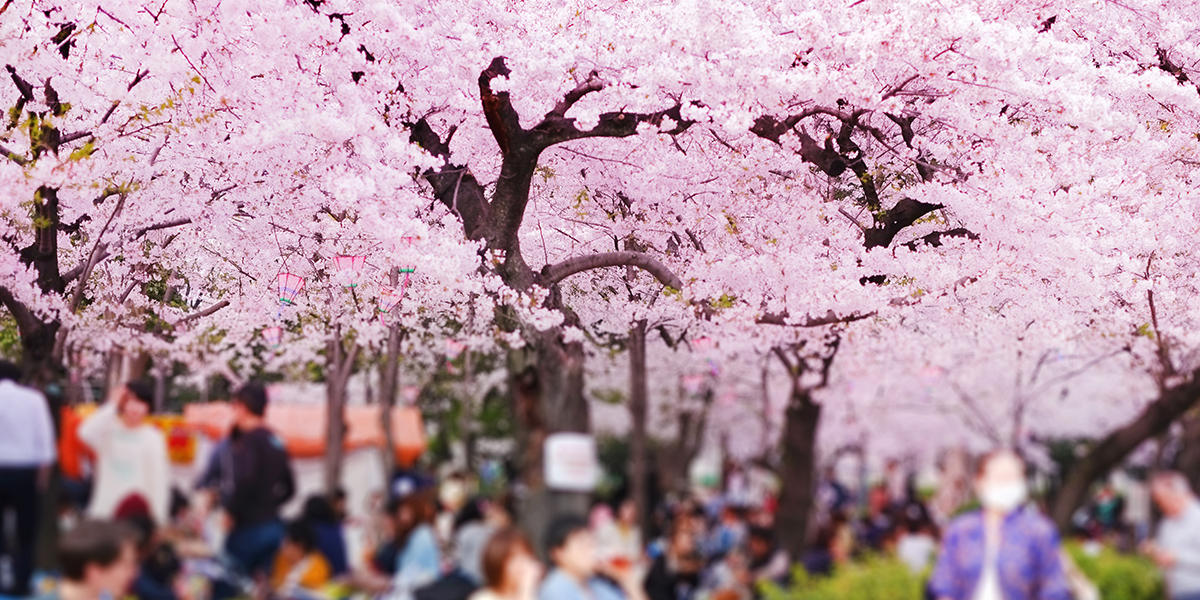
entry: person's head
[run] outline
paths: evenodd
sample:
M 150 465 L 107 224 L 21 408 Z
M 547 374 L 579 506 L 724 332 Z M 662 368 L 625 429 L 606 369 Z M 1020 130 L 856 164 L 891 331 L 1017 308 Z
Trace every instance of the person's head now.
M 485 583 L 488 588 L 501 594 L 508 595 L 515 591 L 521 580 L 524 570 L 537 564 L 531 545 L 518 528 L 508 527 L 496 531 L 487 542 L 482 551 L 482 567 Z
M 616 517 L 617 522 L 627 527 L 631 527 L 636 526 L 638 517 L 637 504 L 632 498 L 626 498 L 618 505 Z
M 297 561 L 314 551 L 317 544 L 316 535 L 311 524 L 303 519 L 298 519 L 288 523 L 285 530 L 285 536 L 279 550 L 280 555 L 286 560 Z
M 1180 514 L 1195 500 L 1195 496 L 1186 478 L 1180 473 L 1173 471 L 1165 471 L 1154 474 L 1150 480 L 1150 490 L 1154 500 L 1164 515 L 1168 517 L 1174 517 Z
M 869 492 L 868 497 L 868 508 L 871 514 L 880 514 L 886 511 L 890 502 L 889 492 L 887 486 L 881 483 L 872 487 Z
M 436 507 L 429 489 L 421 489 L 399 498 L 394 497 L 388 502 L 387 512 L 391 519 L 396 539 L 400 543 L 407 539 L 408 535 L 421 524 L 431 524 L 436 517 Z
M 982 457 L 977 466 L 975 485 L 980 502 L 986 511 L 1002 514 L 1006 514 L 1014 510 L 1024 503 L 1027 498 L 1028 492 L 1025 477 L 1025 465 L 1021 457 L 1011 450 L 996 450 Z
M 581 517 L 571 515 L 557 518 L 550 525 L 546 532 L 545 544 L 549 557 L 555 566 L 574 578 L 582 580 L 592 576 L 597 565 L 597 558 L 594 538 L 588 527 L 587 521 Z
M 330 501 L 336 518 L 340 521 L 345 520 L 348 515 L 348 505 L 347 494 L 344 488 L 337 487 L 330 496 Z
M 135 543 L 136 536 L 123 525 L 114 522 L 92 521 L 83 521 L 61 537 L 58 546 L 58 556 L 63 578 L 68 583 L 82 587 L 96 597 L 103 595 L 116 596 L 124 595 L 137 575 L 138 567 Z
M 154 392 L 153 387 L 150 383 L 143 381 L 129 381 L 120 392 L 118 407 L 118 414 L 122 422 L 129 427 L 136 427 L 141 425 L 150 413 L 153 402 Z
M 234 392 L 232 404 L 234 415 L 235 423 L 239 425 L 249 425 L 260 421 L 265 415 L 268 399 L 266 388 L 261 382 L 251 381 L 242 385 Z
M 302 509 L 302 518 L 311 523 L 333 523 L 337 522 L 337 517 L 332 504 L 325 495 L 319 494 L 314 494 L 306 499 Z
M 692 554 L 697 550 L 696 537 L 691 527 L 688 526 L 686 522 L 678 522 L 671 528 L 668 539 L 668 552 L 678 557 Z
M 760 560 L 769 556 L 775 551 L 775 540 L 772 530 L 762 527 L 753 527 L 748 531 L 747 544 L 747 550 L 749 555 L 752 560 Z
M 9 361 L 0 360 L 0 382 L 6 381 L 10 381 L 14 383 L 19 383 L 22 376 L 22 371 L 18 365 Z

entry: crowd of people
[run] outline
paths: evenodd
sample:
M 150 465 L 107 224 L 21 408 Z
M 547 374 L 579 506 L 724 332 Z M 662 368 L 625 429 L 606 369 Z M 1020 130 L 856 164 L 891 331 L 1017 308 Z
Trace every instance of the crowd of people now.
M 359 523 L 361 543 L 350 544 L 346 494 L 341 489 L 305 498 L 298 514 L 285 516 L 282 509 L 296 495 L 297 485 L 285 446 L 264 421 L 268 400 L 264 386 L 250 382 L 233 393 L 234 426 L 216 447 L 192 490 L 173 488 L 162 434 L 145 421 L 152 403 L 150 387 L 132 382 L 117 391 L 79 427 L 79 436 L 95 452 L 94 480 L 78 521 L 66 525 L 57 547 L 58 584 L 51 594 L 67 600 L 132 597 L 159 600 L 247 597 L 289 599 L 364 597 L 403 600 L 740 600 L 760 597 L 763 584 L 789 585 L 799 568 L 811 576 L 825 576 L 864 554 L 890 554 L 927 580 L 927 597 L 937 600 L 1050 600 L 1087 597 L 1086 586 L 1061 548 L 1057 530 L 1029 498 L 1024 461 L 1012 451 L 998 451 L 979 459 L 973 486 L 980 507 L 954 516 L 932 513 L 906 479 L 889 476 L 857 497 L 829 475 L 821 482 L 811 542 L 799 556 L 788 555 L 776 534 L 772 498 L 749 499 L 733 488 L 707 497 L 691 496 L 657 502 L 645 520 L 631 499 L 596 503 L 589 515 L 552 515 L 539 539 L 530 539 L 516 523 L 517 497 L 510 491 L 484 496 L 475 492 L 469 476 L 457 475 L 438 481 L 415 470 L 398 470 L 365 523 Z M 0 595 L 36 596 L 30 583 L 40 499 L 55 460 L 53 423 L 42 395 L 18 384 L 15 366 L 0 363 L 0 425 L 0 554 L 8 557 L 0 575 Z M 1164 568 L 1173 600 L 1200 599 L 1200 506 L 1182 475 L 1164 472 L 1151 478 L 1151 492 L 1164 517 L 1157 536 L 1141 548 Z M 1102 489 L 1088 526 L 1117 521 L 1121 510 Z

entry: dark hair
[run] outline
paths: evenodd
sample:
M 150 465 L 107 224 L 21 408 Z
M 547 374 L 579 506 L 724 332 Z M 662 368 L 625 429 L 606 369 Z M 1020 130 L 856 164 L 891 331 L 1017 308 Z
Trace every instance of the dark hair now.
M 285 538 L 300 547 L 305 553 L 312 552 L 317 546 L 316 534 L 311 524 L 307 521 L 303 519 L 292 520 L 286 525 Z
M 182 513 L 190 508 L 190 502 L 186 495 L 177 488 L 173 486 L 171 489 L 171 494 L 169 508 L 169 515 L 172 520 L 177 519 Z
M 326 496 L 318 494 L 307 498 L 303 506 L 302 513 L 302 518 L 311 523 L 337 523 L 337 518 L 333 506 Z
M 7 381 L 19 382 L 23 372 L 19 366 L 12 362 L 4 360 L 0 360 L 0 381 Z
M 139 401 L 146 404 L 148 407 L 152 407 L 154 403 L 154 387 L 152 383 L 144 380 L 134 380 L 126 383 L 125 388 Z
M 748 532 L 748 538 L 753 539 L 757 539 L 766 542 L 769 546 L 773 546 L 775 541 L 774 533 L 770 528 L 758 526 L 752 526 Z
M 494 590 L 502 589 L 505 573 L 505 566 L 518 551 L 523 551 L 533 557 L 533 550 L 528 540 L 520 530 L 514 527 L 506 527 L 494 533 L 489 539 L 483 548 L 481 561 L 484 578 L 486 585 Z
M 482 522 L 484 519 L 484 514 L 482 504 L 485 501 L 478 497 L 474 497 L 467 501 L 458 512 L 455 517 L 453 528 L 456 531 L 468 524 L 475 522 Z
M 80 582 L 84 580 L 88 566 L 109 567 L 118 561 L 125 546 L 133 542 L 133 537 L 124 525 L 114 522 L 88 520 L 80 523 L 60 538 L 58 546 L 58 558 L 64 578 L 69 581 Z
M 135 544 L 139 551 L 145 553 L 152 549 L 152 542 L 156 527 L 153 519 L 149 514 L 143 513 L 138 513 L 118 518 L 117 521 L 126 526 L 127 532 L 135 536 L 134 540 Z
M 565 515 L 556 518 L 546 530 L 545 539 L 545 546 L 547 551 L 552 551 L 562 548 L 567 542 L 570 537 L 579 532 L 588 530 L 588 523 L 584 518 L 577 515 Z
M 243 405 L 251 414 L 261 417 L 265 415 L 266 408 L 268 401 L 266 388 L 262 383 L 255 381 L 250 381 L 239 387 L 234 393 L 234 402 Z

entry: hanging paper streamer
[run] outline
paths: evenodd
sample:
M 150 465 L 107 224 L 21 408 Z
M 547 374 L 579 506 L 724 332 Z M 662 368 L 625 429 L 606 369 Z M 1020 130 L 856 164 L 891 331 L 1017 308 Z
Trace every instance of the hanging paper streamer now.
M 366 256 L 354 255 L 339 255 L 332 258 L 338 279 L 342 282 L 343 287 L 349 288 L 353 288 L 357 287 L 361 273 L 366 263 Z
M 282 344 L 283 328 L 278 326 L 270 326 L 262 329 L 262 336 L 269 346 L 273 348 L 277 348 Z
M 289 273 L 280 273 L 277 277 L 277 286 L 280 302 L 286 305 L 293 305 L 296 298 L 303 289 L 306 280 L 301 276 Z

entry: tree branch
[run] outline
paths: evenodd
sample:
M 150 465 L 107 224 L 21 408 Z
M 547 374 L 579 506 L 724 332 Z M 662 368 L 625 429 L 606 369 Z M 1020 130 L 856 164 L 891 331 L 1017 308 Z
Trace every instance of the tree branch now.
M 786 313 L 766 313 L 756 319 L 756 324 L 775 325 L 807 328 L 816 327 L 840 323 L 848 323 L 865 319 L 875 316 L 877 312 L 873 311 L 866 313 L 854 313 L 847 315 L 838 315 L 831 310 L 823 316 L 816 316 L 807 315 L 798 319 L 793 319 Z
M 559 101 L 553 109 L 545 115 L 545 119 L 558 118 L 564 118 L 567 111 L 577 102 L 586 95 L 590 93 L 602 90 L 606 86 L 600 79 L 597 71 L 593 70 L 588 75 L 583 82 L 579 83 L 575 88 L 570 91 L 564 96 L 563 100 Z
M 927 245 L 933 247 L 941 247 L 943 237 L 965 237 L 971 240 L 979 240 L 979 235 L 969 230 L 960 227 L 942 231 L 938 231 L 930 233 L 900 245 L 915 251 L 922 245 Z
M 548 287 L 570 276 L 588 270 L 607 267 L 632 266 L 645 270 L 666 286 L 675 289 L 682 289 L 683 283 L 668 267 L 650 255 L 641 252 L 615 251 L 570 258 L 561 262 L 543 267 L 541 275 L 542 283 Z
M 176 328 L 187 323 L 209 316 L 231 304 L 228 300 L 223 300 L 206 308 L 185 316 L 172 325 Z

